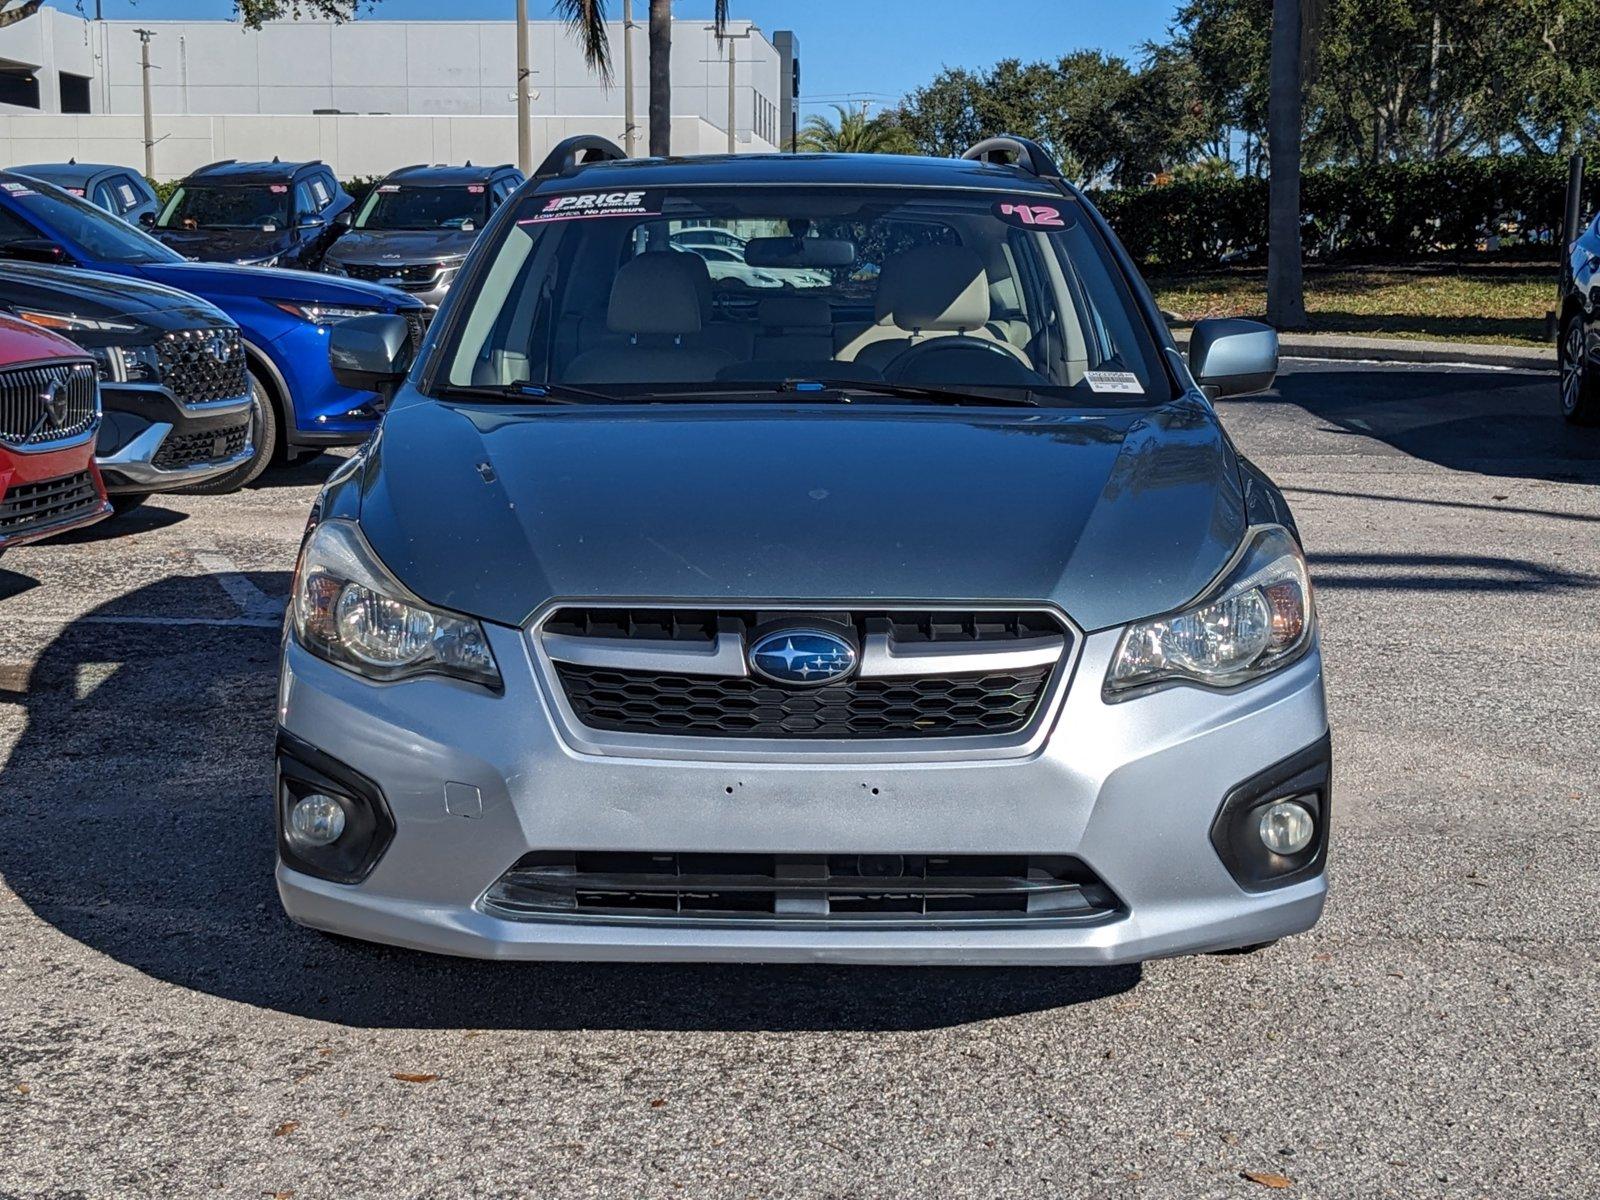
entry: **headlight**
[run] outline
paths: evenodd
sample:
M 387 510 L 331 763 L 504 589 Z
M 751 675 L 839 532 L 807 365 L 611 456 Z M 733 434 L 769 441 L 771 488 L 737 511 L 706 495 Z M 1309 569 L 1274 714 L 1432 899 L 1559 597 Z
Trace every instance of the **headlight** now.
M 1305 559 L 1296 541 L 1284 527 L 1274 525 L 1253 527 L 1232 567 L 1201 601 L 1180 612 L 1136 623 L 1125 631 L 1105 681 L 1108 695 L 1163 681 L 1176 680 L 1214 687 L 1232 687 L 1284 667 L 1304 653 L 1314 636 L 1315 618 Z
M 29 323 L 70 336 L 75 333 L 92 332 L 134 332 L 137 326 L 119 321 L 79 316 L 72 314 L 39 310 L 17 309 L 16 315 Z
M 498 689 L 502 679 L 480 622 L 429 606 L 408 592 L 383 566 L 353 523 L 338 518 L 318 523 L 304 544 L 296 571 L 290 614 L 295 637 L 307 650 L 339 666 L 372 679 L 393 680 L 424 674 L 445 674 Z
M 303 320 L 325 327 L 353 317 L 381 313 L 387 310 L 373 307 L 346 306 L 286 301 L 271 301 L 276 307 Z
M 333 275 L 340 276 L 346 276 L 348 273 L 344 267 L 338 263 L 327 259 L 325 259 L 322 265 L 323 272 Z
M 243 258 L 235 260 L 235 265 L 248 265 L 266 267 L 274 267 L 278 265 L 282 252 L 258 258 Z

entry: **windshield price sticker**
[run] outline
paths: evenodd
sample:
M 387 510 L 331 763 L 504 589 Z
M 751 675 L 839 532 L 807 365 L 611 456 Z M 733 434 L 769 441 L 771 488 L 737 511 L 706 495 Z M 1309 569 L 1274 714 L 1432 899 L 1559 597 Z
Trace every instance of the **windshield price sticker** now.
M 552 221 L 620 216 L 634 216 L 657 215 L 660 211 L 660 201 L 654 194 L 643 191 L 617 191 L 561 195 L 548 198 L 542 210 L 534 216 L 521 219 L 518 224 L 544 223 Z
M 398 193 L 400 189 L 399 185 L 386 184 L 379 186 L 378 191 L 385 194 L 390 193 Z
M 993 207 L 994 214 L 1008 224 L 1025 229 L 1064 229 L 1069 227 L 1071 222 L 1058 206 L 1015 201 L 997 202 Z
M 485 186 L 481 184 L 469 184 L 466 189 L 469 194 L 482 194 L 485 190 Z
M 287 185 L 283 184 L 273 184 L 268 186 L 271 194 L 284 194 L 289 190 Z
M 1137 376 L 1131 372 L 1121 371 L 1086 371 L 1084 377 L 1093 392 L 1102 393 L 1144 394 L 1144 390 Z
M 15 195 L 34 195 L 36 193 L 22 183 L 14 182 L 6 182 L 1 185 L 8 193 Z

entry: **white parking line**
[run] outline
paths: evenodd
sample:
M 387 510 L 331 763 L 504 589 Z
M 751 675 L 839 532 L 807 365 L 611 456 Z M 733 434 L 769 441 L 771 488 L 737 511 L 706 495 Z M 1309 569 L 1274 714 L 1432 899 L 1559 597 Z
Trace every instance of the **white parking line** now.
M 283 604 L 269 597 L 244 575 L 233 561 L 217 551 L 197 548 L 194 553 L 199 565 L 214 576 L 218 583 L 247 617 L 259 617 L 282 612 Z

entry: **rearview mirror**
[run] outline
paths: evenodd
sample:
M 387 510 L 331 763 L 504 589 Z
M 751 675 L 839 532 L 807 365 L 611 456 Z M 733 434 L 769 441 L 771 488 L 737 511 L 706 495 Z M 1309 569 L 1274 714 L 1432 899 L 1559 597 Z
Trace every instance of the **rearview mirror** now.
M 0 246 L 0 257 L 21 261 L 51 264 L 63 264 L 69 261 L 63 246 L 43 238 L 26 238 L 11 241 Z
M 856 244 L 844 239 L 778 237 L 751 238 L 744 247 L 744 259 L 748 266 L 777 268 L 792 267 L 841 268 L 853 265 L 856 255 Z
M 375 314 L 344 319 L 332 326 L 329 335 L 329 359 L 333 374 L 338 384 L 354 390 L 376 392 L 388 399 L 396 391 L 411 366 L 413 354 L 409 326 L 404 317 L 388 314 Z
M 1189 354 L 1190 370 L 1197 384 L 1213 399 L 1259 392 L 1271 386 L 1277 373 L 1279 352 L 1276 330 L 1258 322 L 1234 318 L 1212 318 L 1197 322 L 1191 335 Z

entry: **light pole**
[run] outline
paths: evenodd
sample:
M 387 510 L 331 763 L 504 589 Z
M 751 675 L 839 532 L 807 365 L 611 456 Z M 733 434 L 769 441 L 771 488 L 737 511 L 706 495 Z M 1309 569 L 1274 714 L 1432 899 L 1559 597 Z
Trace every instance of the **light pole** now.
M 532 169 L 531 124 L 528 85 L 530 75 L 529 58 L 527 0 L 516 0 L 516 44 L 517 66 L 516 84 L 517 158 L 519 170 L 526 176 Z
M 623 16 L 624 95 L 625 109 L 624 148 L 628 157 L 634 157 L 636 152 L 636 118 L 634 88 L 634 72 L 632 0 L 623 0 L 622 8 Z
M 736 90 L 736 57 L 733 41 L 749 39 L 759 30 L 753 25 L 749 25 L 742 34 L 735 34 L 724 31 L 716 35 L 720 49 L 725 41 L 728 77 L 727 150 L 729 154 L 736 153 L 737 147 L 736 130 L 737 119 Z M 715 25 L 707 25 L 706 29 L 716 31 Z
M 141 75 L 143 122 L 144 175 L 150 179 L 155 179 L 153 122 L 150 77 L 151 66 L 150 62 L 149 45 L 154 33 L 147 29 L 139 28 L 135 30 L 141 42 Z

